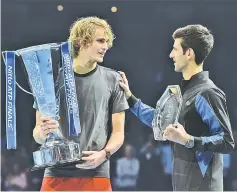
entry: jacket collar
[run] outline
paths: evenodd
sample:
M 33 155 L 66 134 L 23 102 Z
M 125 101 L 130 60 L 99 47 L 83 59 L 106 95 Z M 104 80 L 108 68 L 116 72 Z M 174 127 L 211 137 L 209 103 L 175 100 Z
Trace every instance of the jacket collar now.
M 192 76 L 189 80 L 185 80 L 183 79 L 181 83 L 181 89 L 183 93 L 189 88 L 195 86 L 195 85 L 200 83 L 200 81 L 201 81 L 205 80 L 204 81 L 209 79 L 209 72 L 207 71 L 204 71 L 200 72 Z

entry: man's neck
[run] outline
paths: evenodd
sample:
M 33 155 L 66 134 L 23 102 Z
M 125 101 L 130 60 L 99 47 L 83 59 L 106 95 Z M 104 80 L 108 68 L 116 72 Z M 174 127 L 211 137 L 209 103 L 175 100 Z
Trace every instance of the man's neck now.
M 90 62 L 89 59 L 85 59 L 78 56 L 78 57 L 73 59 L 73 68 L 74 72 L 76 72 L 78 74 L 85 74 L 90 72 L 91 71 L 96 68 L 97 63 L 95 62 Z
M 126 156 L 125 155 L 126 159 L 131 160 L 132 158 L 132 156 Z
M 190 80 L 192 76 L 198 73 L 203 71 L 203 64 L 199 65 L 198 65 L 194 63 L 190 64 L 189 64 L 187 68 L 188 69 L 185 69 L 182 73 L 184 80 Z

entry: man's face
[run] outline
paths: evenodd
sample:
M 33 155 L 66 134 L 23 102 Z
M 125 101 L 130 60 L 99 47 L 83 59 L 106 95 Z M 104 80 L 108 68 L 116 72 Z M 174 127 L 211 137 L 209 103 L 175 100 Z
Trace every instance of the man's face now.
M 106 34 L 104 29 L 102 28 L 97 28 L 96 30 L 93 38 L 92 41 L 85 50 L 88 57 L 91 62 L 96 62 L 100 63 L 104 61 L 103 60 L 105 54 L 109 47 L 108 46 L 108 40 L 109 40 Z
M 127 157 L 131 157 L 132 155 L 132 147 L 128 145 L 126 146 L 125 147 L 125 156 Z
M 183 72 L 183 70 L 187 67 L 188 63 L 188 59 L 186 55 L 183 51 L 183 49 L 181 45 L 182 39 L 178 38 L 176 39 L 175 39 L 174 43 L 173 48 L 169 56 L 172 60 L 173 59 L 175 67 L 175 71 L 178 72 Z

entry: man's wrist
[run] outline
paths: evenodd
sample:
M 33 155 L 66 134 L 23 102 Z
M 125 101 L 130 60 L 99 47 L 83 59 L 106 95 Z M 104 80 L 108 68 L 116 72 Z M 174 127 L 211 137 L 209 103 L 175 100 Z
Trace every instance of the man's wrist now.
M 103 148 L 100 152 L 103 154 L 104 159 L 106 159 L 106 152 Z
M 129 107 L 130 108 L 134 107 L 134 105 L 140 100 L 137 98 L 131 93 L 131 95 L 127 100 Z
M 128 91 L 126 91 L 125 94 L 127 101 L 131 96 L 132 94 L 130 90 Z
M 192 135 L 187 134 L 183 139 L 184 146 L 189 140 L 190 140 L 191 136 Z
M 111 156 L 111 152 L 107 149 L 103 149 L 102 151 L 103 151 L 105 159 L 108 160 Z
M 192 148 L 194 145 L 194 137 L 190 135 L 188 135 L 184 145 L 186 148 Z

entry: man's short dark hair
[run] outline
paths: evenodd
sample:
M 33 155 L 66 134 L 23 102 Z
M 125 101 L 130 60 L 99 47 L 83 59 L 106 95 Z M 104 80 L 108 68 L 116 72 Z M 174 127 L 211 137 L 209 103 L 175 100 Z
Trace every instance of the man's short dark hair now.
M 201 64 L 204 61 L 211 51 L 213 47 L 214 43 L 214 38 L 210 31 L 205 27 L 201 25 L 187 25 L 187 26 L 177 29 L 173 34 L 173 38 L 175 39 L 180 38 L 182 39 L 181 43 L 184 53 L 190 48 L 192 48 L 194 50 L 195 56 L 195 61 L 197 64 Z

